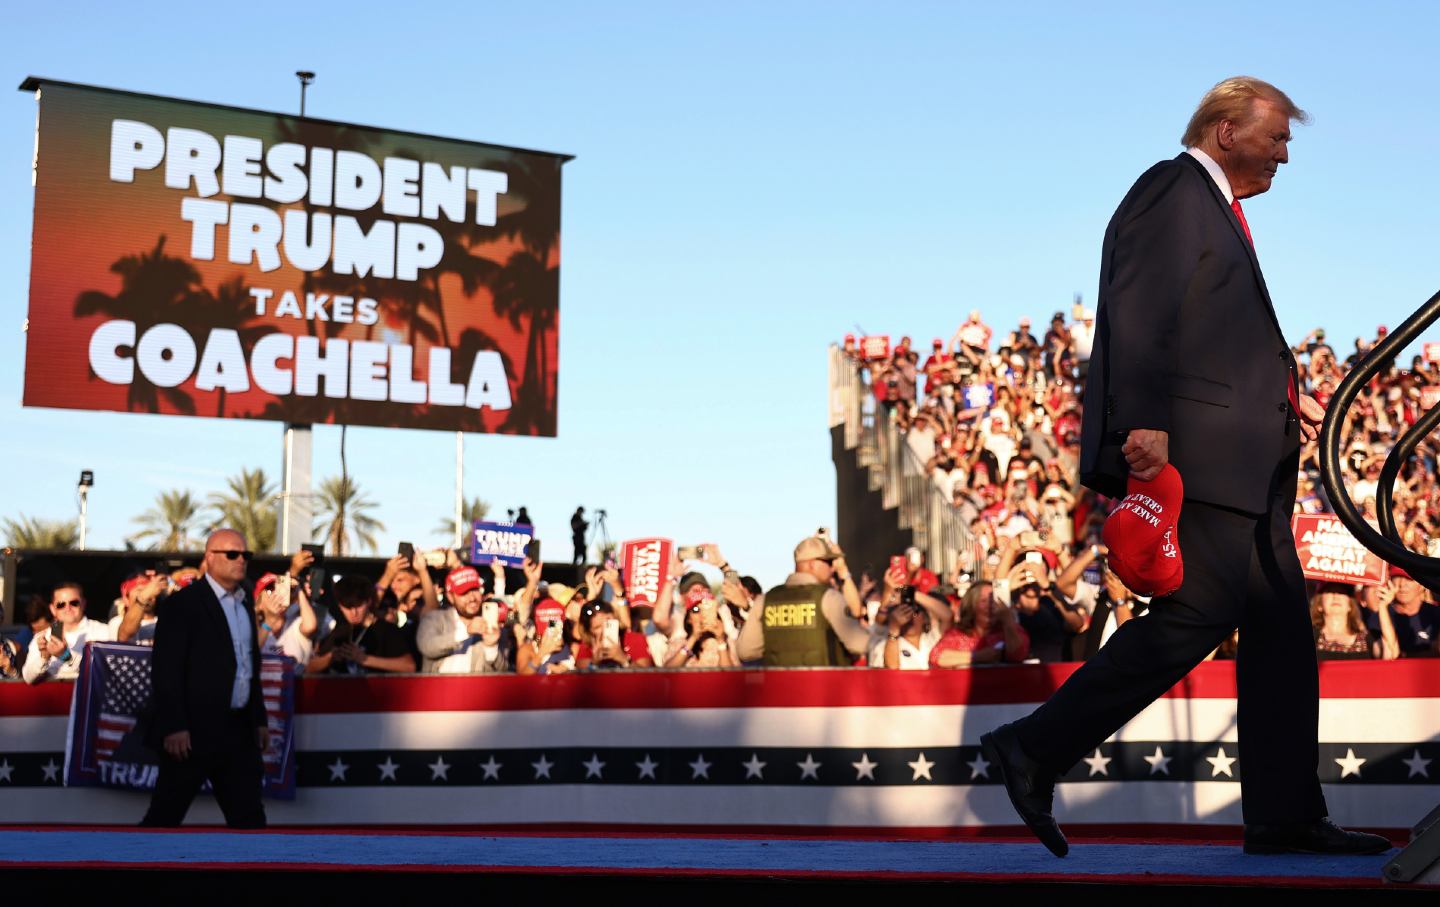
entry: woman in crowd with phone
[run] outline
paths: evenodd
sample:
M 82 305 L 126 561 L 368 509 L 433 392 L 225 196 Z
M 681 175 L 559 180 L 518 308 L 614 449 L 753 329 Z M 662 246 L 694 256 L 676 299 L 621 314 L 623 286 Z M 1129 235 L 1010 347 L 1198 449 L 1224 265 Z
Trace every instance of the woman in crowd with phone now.
M 684 608 L 683 625 L 685 636 L 683 644 L 671 652 L 664 665 L 668 668 L 691 667 L 740 667 L 735 655 L 734 640 L 738 633 L 733 624 L 729 625 L 719 602 L 701 573 L 685 574 L 680 583 L 682 600 Z
M 972 584 L 961 599 L 955 624 L 930 651 L 929 665 L 934 668 L 957 668 L 980 664 L 1019 663 L 1029 657 L 1030 643 L 1028 635 L 1019 624 L 1011 608 L 994 600 L 992 584 L 987 580 Z
M 595 668 L 644 668 L 655 667 L 645 636 L 641 633 L 629 630 L 623 630 L 613 608 L 607 603 L 595 601 L 587 603 L 581 608 L 579 626 L 581 633 L 581 641 L 575 653 L 576 668 L 580 670 Z
M 308 596 L 290 574 L 280 575 L 265 573 L 255 584 L 257 631 L 261 654 L 287 655 L 296 662 L 295 670 L 297 674 L 304 671 L 314 651 L 313 638 L 319 623 Z M 292 603 L 298 605 L 297 611 L 291 612 Z

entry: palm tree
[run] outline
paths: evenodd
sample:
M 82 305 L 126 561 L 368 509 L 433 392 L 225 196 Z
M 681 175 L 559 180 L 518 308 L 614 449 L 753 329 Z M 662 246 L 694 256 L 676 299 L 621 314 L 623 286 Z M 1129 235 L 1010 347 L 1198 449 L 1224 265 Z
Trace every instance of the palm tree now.
M 192 533 L 201 528 L 203 503 L 188 491 L 173 490 L 159 493 L 155 506 L 133 519 L 143 527 L 127 539 L 127 543 L 138 545 L 149 540 L 149 550 L 182 551 L 193 549 L 195 540 L 191 538 Z
M 151 251 L 122 256 L 109 269 L 121 277 L 121 289 L 114 297 L 94 289 L 81 292 L 74 303 L 74 315 L 79 316 L 102 314 L 135 322 L 137 337 L 154 324 L 172 321 L 185 310 L 185 302 L 201 288 L 201 276 L 188 260 L 164 254 L 166 238 L 162 233 Z M 162 395 L 173 408 L 187 415 L 195 415 L 195 404 L 189 394 L 177 387 L 159 388 L 150 383 L 138 369 L 128 391 L 127 406 L 131 411 L 160 412 L 159 399 Z
M 465 500 L 462 510 L 463 525 L 467 527 L 478 521 L 484 520 L 489 511 L 491 504 L 478 497 Z M 444 516 L 434 531 L 449 541 L 454 539 L 456 534 L 454 513 Z
M 268 332 L 266 326 L 255 324 L 254 303 L 242 276 L 238 275 L 220 285 L 216 291 L 201 287 L 188 294 L 182 301 L 183 306 L 174 321 L 187 329 L 194 337 L 207 336 L 210 329 L 223 328 L 236 330 L 242 348 L 248 354 L 258 340 Z M 217 389 L 216 417 L 224 417 L 227 393 L 225 387 Z
M 353 552 L 352 537 L 360 545 L 372 551 L 376 549 L 375 533 L 384 530 L 384 524 L 367 512 L 377 505 L 365 498 L 354 479 L 348 476 L 335 476 L 322 481 L 317 495 L 320 522 L 316 524 L 315 533 L 323 537 L 333 555 L 342 556 Z
M 243 534 L 250 548 L 262 552 L 274 550 L 276 542 L 278 513 L 275 500 L 276 488 L 266 477 L 262 468 L 252 470 L 242 469 L 241 474 L 228 478 L 226 492 L 210 494 L 209 505 L 215 512 L 215 519 L 209 530 L 221 527 L 233 529 Z
M 21 515 L 18 519 L 5 519 L 3 530 L 8 545 L 24 549 L 58 549 L 67 550 L 77 548 L 79 540 L 79 520 L 49 520 Z

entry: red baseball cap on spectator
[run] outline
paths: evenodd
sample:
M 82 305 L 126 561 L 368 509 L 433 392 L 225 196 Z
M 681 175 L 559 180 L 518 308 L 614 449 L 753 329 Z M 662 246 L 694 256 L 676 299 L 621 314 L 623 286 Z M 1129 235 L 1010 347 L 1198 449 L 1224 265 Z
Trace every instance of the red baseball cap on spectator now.
M 453 596 L 459 596 L 479 588 L 481 584 L 478 572 L 471 566 L 463 566 L 450 571 L 446 578 L 445 585 L 447 594 Z
M 1108 564 L 1130 590 L 1141 596 L 1159 596 L 1174 592 L 1183 584 L 1183 561 L 1178 542 L 1178 524 L 1183 496 L 1183 481 L 1173 465 L 1167 464 L 1154 479 L 1147 481 L 1129 477 L 1126 496 L 1106 520 L 1101 535 L 1109 550 Z
M 135 574 L 123 581 L 120 587 L 121 598 L 126 598 L 136 588 L 146 583 L 151 577 L 145 573 L 141 572 Z
M 1397 565 L 1390 564 L 1389 567 L 1389 578 L 1402 578 L 1413 579 L 1413 577 L 1403 568 Z
M 278 578 L 277 574 L 267 572 L 258 579 L 255 584 L 254 591 L 257 596 L 266 589 L 274 585 Z
M 939 338 L 934 338 L 932 341 L 932 348 L 939 349 L 943 347 L 943 341 Z
M 552 598 L 546 598 L 537 603 L 534 610 L 534 619 L 537 627 L 547 626 L 551 620 L 565 621 L 565 605 Z

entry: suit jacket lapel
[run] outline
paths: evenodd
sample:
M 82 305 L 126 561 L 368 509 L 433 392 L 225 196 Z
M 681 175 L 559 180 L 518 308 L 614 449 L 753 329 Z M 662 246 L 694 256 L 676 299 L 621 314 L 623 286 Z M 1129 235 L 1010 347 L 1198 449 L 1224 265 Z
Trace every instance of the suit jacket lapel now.
M 1281 337 L 1284 336 L 1262 273 L 1254 246 L 1231 206 L 1226 201 L 1218 186 L 1203 165 L 1193 155 L 1183 151 L 1179 156 L 1187 161 L 1200 172 L 1214 199 L 1220 208 L 1246 253 L 1252 266 L 1252 270 L 1272 321 Z

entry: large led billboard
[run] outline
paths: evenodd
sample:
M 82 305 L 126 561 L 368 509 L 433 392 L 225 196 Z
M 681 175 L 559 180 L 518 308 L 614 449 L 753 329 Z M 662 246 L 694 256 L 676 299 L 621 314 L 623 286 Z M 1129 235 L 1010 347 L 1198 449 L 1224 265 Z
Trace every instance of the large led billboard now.
M 30 78 L 20 87 L 38 96 L 34 225 L 24 397 L 27 406 L 544 435 L 556 435 L 561 166 L 565 156 Z

